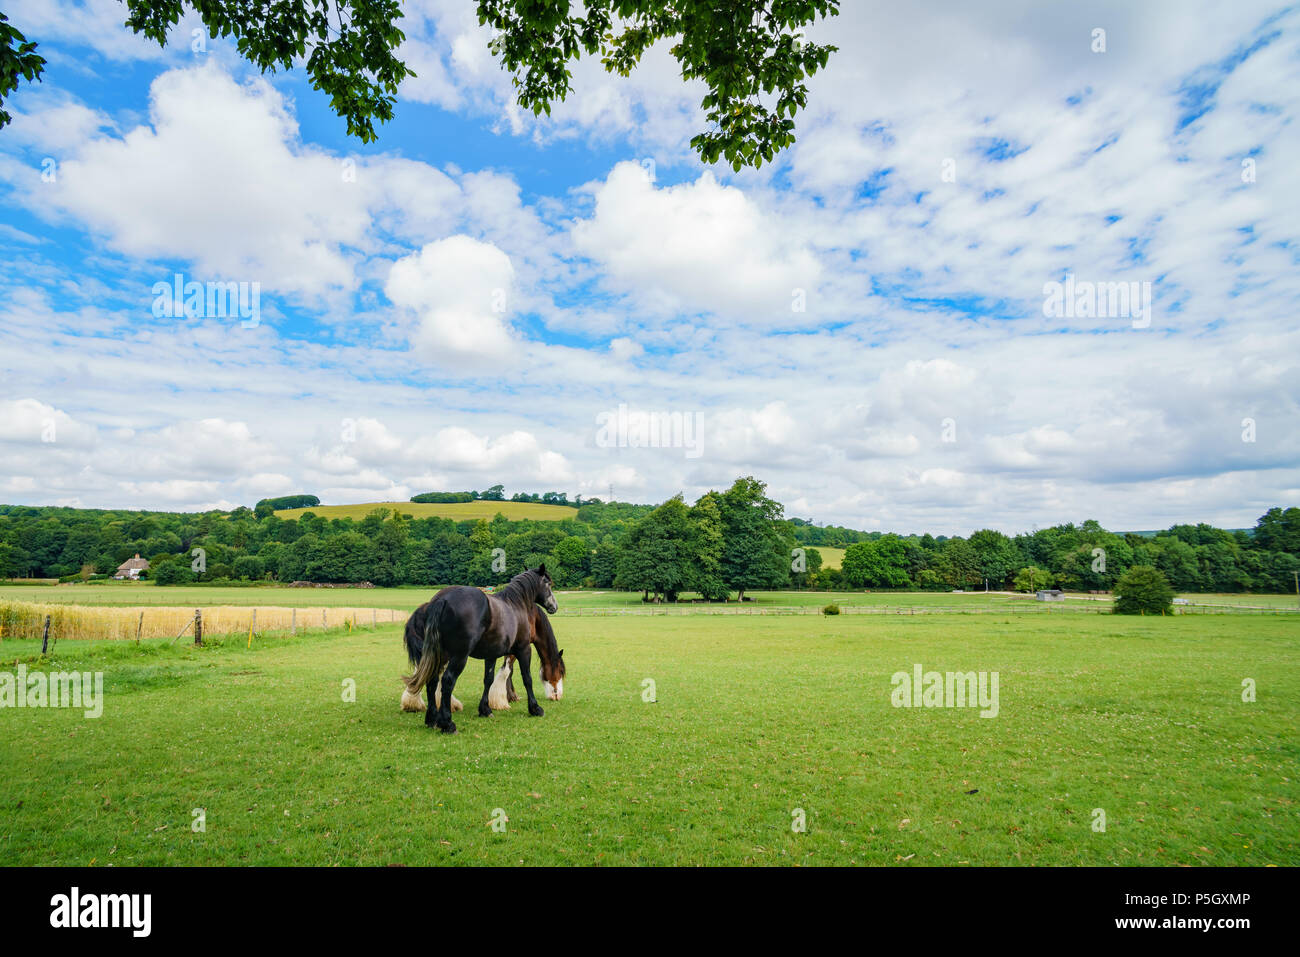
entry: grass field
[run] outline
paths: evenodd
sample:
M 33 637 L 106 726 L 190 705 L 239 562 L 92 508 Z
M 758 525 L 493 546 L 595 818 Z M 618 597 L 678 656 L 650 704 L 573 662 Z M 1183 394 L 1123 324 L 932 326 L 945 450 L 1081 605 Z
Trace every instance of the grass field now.
M 850 864 L 1300 864 L 1296 728 L 1300 721 L 1300 631 L 1293 616 L 1126 618 L 1083 614 L 991 615 L 707 618 L 620 617 L 555 619 L 569 671 L 563 702 L 544 702 L 545 718 L 530 718 L 521 706 L 484 720 L 471 715 L 481 672 L 468 667 L 456 690 L 469 706 L 454 737 L 428 732 L 420 716 L 398 712 L 396 675 L 405 667 L 397 625 L 258 640 L 250 651 L 240 639 L 197 650 L 185 643 L 60 643 L 53 662 L 37 663 L 35 642 L 0 643 L 4 666 L 104 672 L 106 703 L 98 720 L 64 709 L 0 709 L 0 860 L 7 864 Z M 918 663 L 926 669 L 998 672 L 1000 704 L 996 718 L 965 708 L 893 708 L 890 676 Z M 1256 681 L 1258 701 L 1240 698 L 1245 678 Z M 806 834 L 791 830 L 796 808 L 807 816 Z M 1107 815 L 1105 833 L 1092 830 L 1098 807 Z M 205 831 L 193 831 L 194 809 L 203 809 Z M 344 700 L 347 680 L 355 681 L 355 702 Z
M 525 502 L 474 501 L 459 503 L 432 503 L 388 502 L 342 505 L 323 505 L 300 509 L 277 510 L 275 514 L 282 519 L 296 519 L 307 511 L 328 519 L 352 518 L 359 521 L 376 509 L 395 509 L 414 518 L 437 517 L 449 518 L 458 521 L 485 519 L 490 521 L 499 513 L 511 520 L 525 519 L 555 521 L 575 518 L 578 512 L 576 507 Z
M 951 612 L 994 614 L 1000 611 L 1017 614 L 1108 613 L 1111 600 L 1106 596 L 1073 595 L 1064 603 L 1038 603 L 1030 597 L 998 593 L 773 591 L 752 593 L 743 605 L 734 601 L 724 604 L 695 604 L 688 600 L 698 596 L 686 592 L 678 604 L 647 605 L 641 601 L 641 593 L 607 590 L 561 591 L 561 615 L 623 614 L 654 615 L 813 612 L 832 602 L 849 611 L 875 611 L 901 614 Z M 75 584 L 46 586 L 0 585 L 0 600 L 27 603 L 189 608 L 224 606 L 313 607 L 412 610 L 432 596 L 438 586 L 409 586 L 398 588 L 323 588 L 187 586 L 160 587 L 148 582 Z M 1184 595 L 1195 604 L 1177 609 L 1187 615 L 1227 613 L 1292 615 L 1300 612 L 1292 595 Z
M 846 549 L 826 546 L 808 546 L 815 547 L 822 557 L 822 567 L 827 568 L 838 569 L 842 567 L 842 562 Z

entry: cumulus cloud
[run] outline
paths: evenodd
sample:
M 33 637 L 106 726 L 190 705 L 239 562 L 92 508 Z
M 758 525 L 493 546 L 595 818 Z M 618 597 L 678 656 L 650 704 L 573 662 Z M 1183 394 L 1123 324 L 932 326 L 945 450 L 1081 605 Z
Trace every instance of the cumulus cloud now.
M 740 189 L 721 184 L 708 171 L 693 183 L 657 188 L 650 172 L 639 163 L 618 163 L 603 183 L 594 186 L 595 214 L 574 224 L 571 236 L 577 249 L 600 264 L 607 284 L 617 292 L 629 294 L 652 310 L 707 312 L 780 324 L 802 325 L 798 296 L 817 284 L 819 265 L 805 244 L 790 240 L 777 219 L 766 214 Z
M 478 363 L 505 359 L 513 339 L 504 318 L 510 304 L 514 273 L 509 257 L 494 245 L 463 236 L 455 236 L 425 245 L 421 250 L 394 263 L 384 289 L 390 301 L 417 314 L 417 323 L 411 335 L 412 344 L 419 354 L 437 365 L 448 366 L 466 362 Z

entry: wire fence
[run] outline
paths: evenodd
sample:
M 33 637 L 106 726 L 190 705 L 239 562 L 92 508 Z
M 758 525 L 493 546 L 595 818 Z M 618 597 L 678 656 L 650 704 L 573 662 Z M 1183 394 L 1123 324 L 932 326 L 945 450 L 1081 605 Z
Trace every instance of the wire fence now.
M 1095 607 L 1071 606 L 1025 602 L 985 608 L 927 605 L 893 606 L 841 605 L 839 615 L 915 616 L 920 615 L 1055 615 L 1112 614 L 1112 607 L 1107 603 L 1095 603 Z M 556 617 L 682 616 L 783 616 L 824 614 L 821 606 L 770 606 L 747 608 L 690 604 L 676 607 L 670 605 L 639 608 L 597 608 L 561 609 Z M 1172 615 L 1300 615 L 1300 608 L 1249 606 L 1209 606 L 1190 605 L 1174 607 Z

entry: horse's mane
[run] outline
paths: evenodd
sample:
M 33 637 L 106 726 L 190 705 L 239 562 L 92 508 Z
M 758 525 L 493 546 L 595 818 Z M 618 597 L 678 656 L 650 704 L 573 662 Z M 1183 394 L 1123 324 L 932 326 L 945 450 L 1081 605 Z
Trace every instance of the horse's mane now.
M 535 605 L 532 609 L 533 619 L 533 630 L 538 640 L 539 654 L 543 654 L 549 661 L 558 662 L 559 653 L 558 644 L 554 631 L 547 615 L 541 608 Z
M 493 593 L 493 597 L 508 601 L 519 606 L 526 608 L 534 603 L 537 587 L 541 579 L 535 570 L 529 569 L 513 577 L 507 585 Z

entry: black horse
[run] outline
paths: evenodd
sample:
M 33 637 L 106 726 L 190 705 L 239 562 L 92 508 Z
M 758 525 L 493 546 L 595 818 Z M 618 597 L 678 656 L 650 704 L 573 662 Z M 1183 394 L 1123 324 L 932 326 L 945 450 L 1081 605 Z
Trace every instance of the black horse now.
M 506 586 L 490 596 L 471 586 L 452 586 L 439 591 L 423 609 L 423 635 L 414 614 L 407 624 L 404 637 L 409 659 L 416 668 L 413 674 L 403 678 L 407 693 L 416 697 L 426 684 L 441 681 L 436 694 L 430 694 L 424 723 L 450 734 L 457 730 L 451 718 L 452 691 L 459 676 L 470 656 L 485 661 L 483 694 L 477 711 L 482 718 L 493 713 L 487 698 L 494 679 L 496 658 L 511 654 L 521 662 L 521 671 L 527 693 L 529 714 L 540 717 L 544 713 L 533 692 L 531 672 L 532 606 L 536 604 L 553 614 L 558 608 L 544 564 L 514 577 Z

